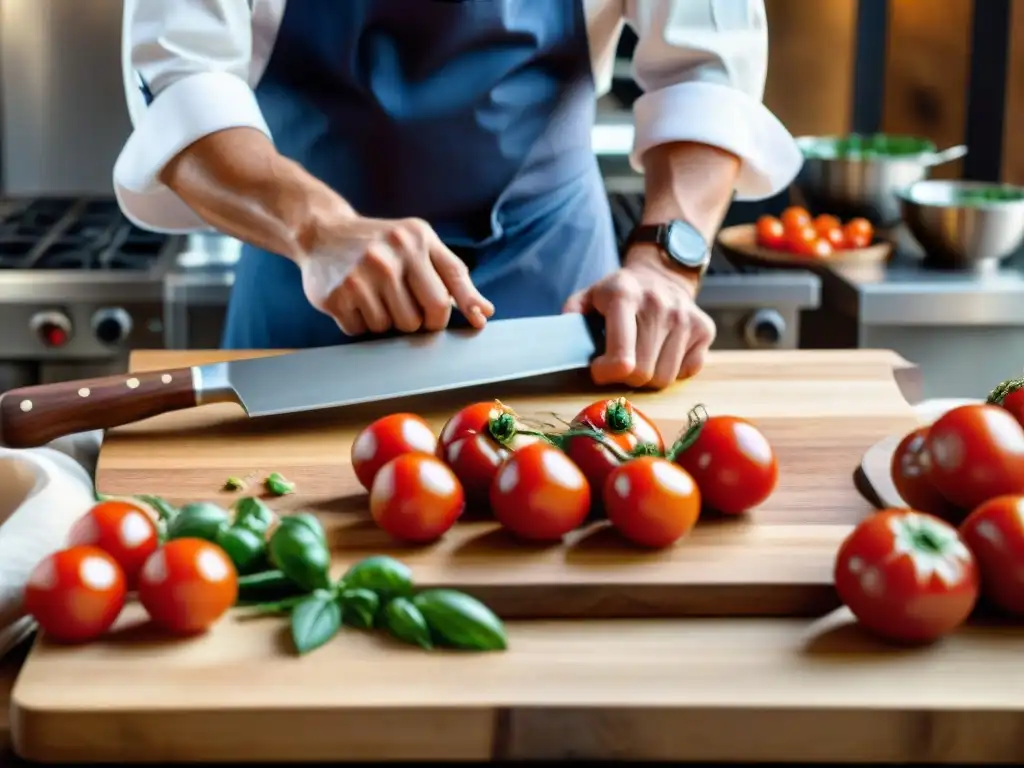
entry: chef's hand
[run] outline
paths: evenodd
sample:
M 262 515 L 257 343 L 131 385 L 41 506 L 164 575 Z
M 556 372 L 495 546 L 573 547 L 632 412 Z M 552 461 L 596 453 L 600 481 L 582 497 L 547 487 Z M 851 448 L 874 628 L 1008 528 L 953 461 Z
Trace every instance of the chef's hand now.
M 390 220 L 348 216 L 317 233 L 316 240 L 299 261 L 305 294 L 314 307 L 335 319 L 344 334 L 355 336 L 368 332 L 383 333 L 393 328 L 409 333 L 421 330 L 441 330 L 447 326 L 454 304 L 474 327 L 482 327 L 494 311 L 493 305 L 481 295 L 471 281 L 467 267 L 440 239 L 427 222 L 414 218 Z
M 695 304 L 696 280 L 669 267 L 654 247 L 636 246 L 630 253 L 623 268 L 569 299 L 565 307 L 566 312 L 598 312 L 605 317 L 606 351 L 594 360 L 591 367 L 592 379 L 598 384 L 620 383 L 632 387 L 665 388 L 675 380 L 693 376 L 703 367 L 705 355 L 715 336 L 714 321 Z

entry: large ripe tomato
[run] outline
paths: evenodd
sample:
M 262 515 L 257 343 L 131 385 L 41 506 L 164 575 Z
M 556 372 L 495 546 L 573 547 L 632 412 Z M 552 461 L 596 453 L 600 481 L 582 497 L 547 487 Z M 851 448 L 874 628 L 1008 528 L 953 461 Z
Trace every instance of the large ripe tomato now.
M 1008 494 L 1024 494 L 1024 429 L 1009 412 L 997 406 L 972 404 L 954 408 L 935 421 L 929 430 L 924 446 L 931 458 L 928 468 L 928 477 L 943 496 L 952 503 L 965 509 L 972 509 L 990 498 Z
M 663 437 L 655 424 L 624 397 L 596 401 L 583 409 L 571 422 L 570 430 L 592 431 L 596 434 L 581 434 L 569 437 L 566 446 L 566 453 L 582 471 L 593 489 L 598 493 L 602 489 L 609 474 L 622 463 L 622 458 L 636 454 L 663 454 L 665 447 Z
M 125 603 L 128 584 L 121 568 L 113 557 L 99 548 L 90 546 L 75 546 L 52 554 L 42 560 L 31 572 L 24 592 L 24 610 L 36 620 L 47 635 L 60 642 L 79 643 L 95 639 L 107 631 L 118 617 Z
M 155 623 L 176 634 L 187 635 L 200 633 L 208 629 L 234 605 L 238 592 L 238 578 L 234 565 L 222 549 L 214 544 L 194 537 L 171 540 L 151 555 L 140 572 L 138 594 L 141 603 Z
M 965 621 L 973 609 L 979 595 L 979 574 L 975 559 L 955 528 L 936 517 L 907 509 L 887 509 L 876 513 L 861 522 L 840 546 L 835 565 L 834 578 L 838 594 L 864 627 L 887 639 L 912 643 L 930 642 L 954 630 Z
M 774 490 L 778 480 L 778 464 L 771 445 L 762 433 L 750 422 L 734 416 L 710 416 L 704 422 L 695 441 L 675 457 L 676 462 L 692 476 L 700 489 L 701 497 L 709 507 L 726 514 L 740 514 L 753 508 L 764 502 Z
M 786 232 L 783 223 L 778 219 L 769 215 L 762 215 L 757 220 L 755 227 L 757 246 L 772 250 L 780 250 L 785 248 L 786 242 L 785 236 Z
M 920 427 L 907 434 L 896 447 L 891 460 L 891 478 L 897 491 L 907 506 L 918 511 L 929 513 L 953 522 L 962 516 L 957 507 L 949 502 L 937 489 L 928 476 L 931 459 L 925 447 L 929 427 Z
M 667 547 L 687 534 L 698 520 L 701 508 L 701 494 L 692 477 L 681 467 L 663 458 L 648 456 L 635 459 L 620 465 L 611 472 L 603 489 L 604 504 L 609 521 L 627 539 L 642 546 L 657 548 Z
M 159 547 L 159 532 L 151 516 L 139 505 L 123 500 L 107 500 L 96 504 L 71 527 L 68 538 L 68 545 L 72 547 L 81 545 L 98 547 L 112 556 L 121 567 L 126 577 L 129 588 L 134 588 L 138 574 L 146 560 Z
M 376 523 L 395 538 L 411 542 L 428 542 L 438 539 L 453 526 L 463 511 L 465 504 L 463 488 L 451 469 L 434 456 L 422 454 L 403 454 L 385 465 L 377 474 L 370 492 L 370 512 Z
M 427 423 L 419 416 L 408 413 L 394 413 L 376 420 L 362 430 L 352 444 L 351 457 L 353 468 L 358 479 L 365 489 L 369 490 L 377 473 L 383 465 L 402 454 L 416 452 L 432 454 L 437 450 L 437 439 Z
M 443 427 L 437 448 L 437 455 L 450 466 L 462 484 L 468 504 L 475 506 L 486 505 L 494 478 L 499 468 L 512 451 L 542 439 L 535 432 L 524 425 L 512 409 L 496 400 L 471 404 L 455 414 Z
M 988 399 L 989 404 L 1001 406 L 1013 415 L 1024 428 L 1024 377 L 1003 382 L 993 390 Z
M 515 451 L 499 470 L 491 490 L 491 504 L 495 517 L 503 527 L 521 538 L 537 541 L 556 541 L 582 524 L 588 515 L 591 498 L 591 489 L 582 471 L 561 451 L 546 443 L 538 442 Z
M 1024 615 L 1024 496 L 1014 495 L 997 497 L 987 501 L 974 510 L 961 525 L 960 534 L 977 559 L 981 575 L 983 593 L 991 603 L 1010 614 Z

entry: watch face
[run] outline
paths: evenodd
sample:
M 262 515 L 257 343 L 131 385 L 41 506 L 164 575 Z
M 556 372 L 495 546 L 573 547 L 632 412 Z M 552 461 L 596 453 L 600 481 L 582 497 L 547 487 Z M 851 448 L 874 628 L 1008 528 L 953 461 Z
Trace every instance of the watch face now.
M 691 225 L 686 222 L 677 220 L 672 222 L 668 227 L 665 246 L 671 258 L 680 264 L 687 267 L 698 268 L 704 265 L 708 257 L 708 246 L 701 234 Z

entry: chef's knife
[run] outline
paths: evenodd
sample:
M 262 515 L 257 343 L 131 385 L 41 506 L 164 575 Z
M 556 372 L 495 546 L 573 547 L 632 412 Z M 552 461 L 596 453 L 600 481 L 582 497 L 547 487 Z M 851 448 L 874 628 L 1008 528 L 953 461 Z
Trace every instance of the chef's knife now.
M 468 387 L 584 368 L 603 346 L 603 325 L 599 316 L 566 315 L 489 322 L 483 330 L 448 330 L 177 369 L 137 373 L 13 389 L 0 396 L 0 444 L 12 448 L 36 447 L 67 434 L 116 427 L 168 412 L 212 403 L 237 402 L 250 417 L 323 409 Z

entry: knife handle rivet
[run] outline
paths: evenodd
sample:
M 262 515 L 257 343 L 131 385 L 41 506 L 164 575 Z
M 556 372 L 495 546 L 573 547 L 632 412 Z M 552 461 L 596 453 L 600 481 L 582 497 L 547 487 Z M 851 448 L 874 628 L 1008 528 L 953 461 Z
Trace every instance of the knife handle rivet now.
M 91 393 L 90 389 L 86 387 L 78 389 L 78 395 L 83 398 L 89 397 Z
M 172 382 L 172 378 L 171 374 L 166 374 L 166 373 L 161 376 L 161 380 L 163 384 L 168 384 Z
M 140 386 L 140 382 L 138 378 L 129 378 L 126 382 L 127 387 L 130 389 L 135 389 Z
M 20 404 L 20 409 L 24 412 L 28 412 L 32 410 L 33 406 L 33 402 L 30 400 L 23 400 Z

